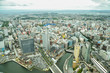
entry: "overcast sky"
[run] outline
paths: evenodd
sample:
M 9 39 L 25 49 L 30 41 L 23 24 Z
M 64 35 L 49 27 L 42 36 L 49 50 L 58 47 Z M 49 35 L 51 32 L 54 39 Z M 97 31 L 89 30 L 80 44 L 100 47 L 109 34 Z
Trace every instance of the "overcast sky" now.
M 13 9 L 31 9 L 46 10 L 110 10 L 110 0 L 0 0 L 0 9 L 10 9 L 8 10 Z

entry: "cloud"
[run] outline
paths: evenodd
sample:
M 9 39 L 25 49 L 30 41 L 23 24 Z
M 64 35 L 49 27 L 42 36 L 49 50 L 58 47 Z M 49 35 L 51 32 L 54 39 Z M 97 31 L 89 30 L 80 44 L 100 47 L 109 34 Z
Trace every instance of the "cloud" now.
M 94 2 L 100 4 L 94 8 L 99 9 L 110 10 L 110 0 L 91 0 Z
M 1 1 L 6 1 L 4 0 L 0 0 Z
M 0 0 L 0 8 L 4 8 L 2 7 L 9 9 L 43 9 L 52 10 L 50 9 L 54 10 L 57 9 L 55 10 L 60 9 L 70 9 L 81 10 L 79 9 L 83 10 L 87 10 L 98 9 L 109 9 L 109 7 L 110 3 L 109 5 L 110 0 Z
M 0 6 L 27 6 L 31 4 L 22 3 L 19 3 L 19 1 L 13 0 L 0 0 Z

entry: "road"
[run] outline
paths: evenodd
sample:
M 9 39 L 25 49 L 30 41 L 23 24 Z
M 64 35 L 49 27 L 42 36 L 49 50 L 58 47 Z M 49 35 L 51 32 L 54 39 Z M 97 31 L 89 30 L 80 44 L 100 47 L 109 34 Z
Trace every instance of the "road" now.
M 56 64 L 53 64 L 50 68 L 50 69 L 52 72 L 53 73 L 63 73 L 58 67 Z
M 50 57 L 47 57 L 47 56 L 44 52 L 42 48 L 40 48 L 38 49 L 44 59 L 49 66 L 49 67 L 52 72 L 53 73 L 62 73 L 62 72 L 55 63 L 54 64 Z
M 74 53 L 74 50 L 67 49 L 66 52 Z

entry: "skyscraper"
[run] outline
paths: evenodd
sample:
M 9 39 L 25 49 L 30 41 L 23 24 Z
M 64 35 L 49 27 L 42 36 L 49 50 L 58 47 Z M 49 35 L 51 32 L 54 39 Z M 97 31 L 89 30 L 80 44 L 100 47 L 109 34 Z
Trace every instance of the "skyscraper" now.
M 42 34 L 43 46 L 45 50 L 46 48 L 46 50 L 50 49 L 50 37 L 47 27 L 45 33 Z
M 75 60 L 78 64 L 79 60 L 79 56 L 80 50 L 80 46 L 77 42 L 74 46 L 74 52 Z
M 85 61 L 88 62 L 89 62 L 90 58 L 90 55 L 91 45 L 88 41 L 86 45 L 87 49 L 85 55 Z
M 90 55 L 91 45 L 88 41 L 87 43 L 82 45 L 82 56 L 83 56 L 85 61 L 88 62 L 89 62 L 90 58 Z
M 0 51 L 4 52 L 5 48 L 3 37 L 0 33 Z
M 19 41 L 22 41 L 20 42 L 21 44 L 21 48 L 23 53 L 33 53 L 35 51 L 34 46 L 34 39 L 24 39 Z

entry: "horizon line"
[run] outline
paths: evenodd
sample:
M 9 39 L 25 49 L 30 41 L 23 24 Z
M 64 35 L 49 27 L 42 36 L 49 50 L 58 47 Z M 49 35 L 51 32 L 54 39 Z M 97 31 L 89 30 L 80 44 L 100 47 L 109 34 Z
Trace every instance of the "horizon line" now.
M 99 11 L 104 10 L 102 11 L 106 10 L 104 11 L 110 11 L 110 9 L 52 9 L 54 10 L 50 9 L 0 9 L 1 10 L 32 10 L 45 11 L 62 11 L 69 10 L 67 11 L 72 10 L 86 10 L 84 11 L 94 10 Z

